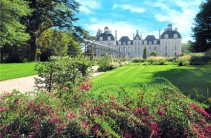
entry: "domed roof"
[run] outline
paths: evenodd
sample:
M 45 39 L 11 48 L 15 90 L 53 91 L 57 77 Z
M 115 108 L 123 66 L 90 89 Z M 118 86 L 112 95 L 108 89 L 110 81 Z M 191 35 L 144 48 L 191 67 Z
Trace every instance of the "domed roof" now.
M 97 36 L 97 41 L 108 41 L 108 38 L 110 35 L 111 39 L 111 40 L 115 40 L 113 35 L 110 33 L 106 33 L 108 32 L 104 33 L 106 32 L 102 33 L 101 34 Z M 100 38 L 101 37 L 104 39 L 100 40 Z
M 168 39 L 170 39 L 174 38 L 174 34 L 177 34 L 177 38 L 182 38 L 180 33 L 178 31 L 169 29 L 165 31 L 164 31 L 161 36 L 160 39 L 165 39 L 164 35 L 165 37 L 165 34 L 168 34 Z

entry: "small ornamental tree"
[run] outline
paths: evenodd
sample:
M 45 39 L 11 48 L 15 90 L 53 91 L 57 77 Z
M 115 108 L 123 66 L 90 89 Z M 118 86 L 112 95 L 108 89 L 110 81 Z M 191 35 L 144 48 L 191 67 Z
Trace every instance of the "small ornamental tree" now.
M 143 55 L 143 59 L 146 60 L 147 59 L 147 55 L 146 46 L 144 48 Z
M 150 56 L 152 56 L 156 57 L 158 54 L 158 52 L 156 51 L 152 51 L 150 54 Z

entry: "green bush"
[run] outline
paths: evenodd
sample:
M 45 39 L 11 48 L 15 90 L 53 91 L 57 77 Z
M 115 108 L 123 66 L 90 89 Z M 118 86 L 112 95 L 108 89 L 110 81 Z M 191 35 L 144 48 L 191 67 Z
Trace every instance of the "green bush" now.
M 143 58 L 136 58 L 131 61 L 134 63 L 139 63 L 144 62 Z
M 190 60 L 190 65 L 203 65 L 208 63 L 211 62 L 211 57 L 209 56 L 192 56 Z

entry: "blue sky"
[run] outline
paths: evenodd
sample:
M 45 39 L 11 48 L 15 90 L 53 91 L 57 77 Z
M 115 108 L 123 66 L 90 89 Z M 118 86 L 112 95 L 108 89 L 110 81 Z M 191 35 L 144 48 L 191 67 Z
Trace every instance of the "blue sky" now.
M 159 35 L 159 29 L 163 32 L 166 26 L 170 23 L 173 25 L 173 28 L 177 27 L 182 36 L 183 40 L 181 41 L 186 42 L 193 39 L 191 36 L 192 32 L 190 28 L 194 26 L 194 18 L 199 11 L 199 6 L 203 0 L 76 0 L 81 4 L 80 8 L 80 12 L 75 16 L 79 18 L 77 25 L 79 25 L 89 32 L 91 36 L 92 35 L 96 35 L 98 28 L 103 30 L 105 26 L 109 27 L 110 31 L 111 29 L 113 35 L 117 29 L 118 35 L 118 41 L 121 36 L 129 36 L 130 39 L 132 39 L 134 32 L 135 34 L 137 29 L 142 34 L 142 38 L 144 38 L 148 35 L 154 35 L 157 39 Z

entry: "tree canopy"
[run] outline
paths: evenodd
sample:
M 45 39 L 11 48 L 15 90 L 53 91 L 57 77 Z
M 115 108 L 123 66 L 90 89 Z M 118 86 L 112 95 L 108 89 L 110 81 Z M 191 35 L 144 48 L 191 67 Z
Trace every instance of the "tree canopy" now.
M 202 3 L 200 6 L 200 12 L 196 15 L 195 20 L 195 26 L 196 27 L 192 28 L 194 34 L 193 35 L 194 39 L 195 37 L 195 42 L 191 43 L 192 44 L 191 49 L 191 51 L 196 52 L 202 52 L 206 51 L 211 48 L 211 0 L 207 0 L 207 1 Z
M 73 23 L 79 19 L 75 17 L 75 15 L 78 11 L 79 5 L 79 3 L 74 0 L 38 0 L 40 1 L 34 0 L 30 0 L 30 4 L 29 5 L 31 9 L 33 9 L 32 15 L 23 18 L 22 21 L 27 27 L 27 31 L 30 35 L 31 36 L 30 43 L 30 59 L 32 60 L 36 60 L 37 58 L 37 40 L 38 38 L 46 29 L 51 28 L 67 30 L 71 32 L 74 36 L 75 37 L 84 37 L 82 36 L 88 32 L 85 31 L 80 27 L 74 25 Z
M 27 2 L 23 0 L 17 0 L 13 1 L 9 0 L 1 0 L 0 3 L 0 33 L 0 48 L 7 44 L 12 45 L 16 44 L 17 45 L 21 43 L 22 42 L 26 41 L 30 38 L 29 34 L 26 33 L 25 30 L 26 27 L 22 24 L 20 22 L 21 17 L 25 16 L 30 15 L 30 14 L 32 10 L 30 8 L 29 10 L 28 2 Z

